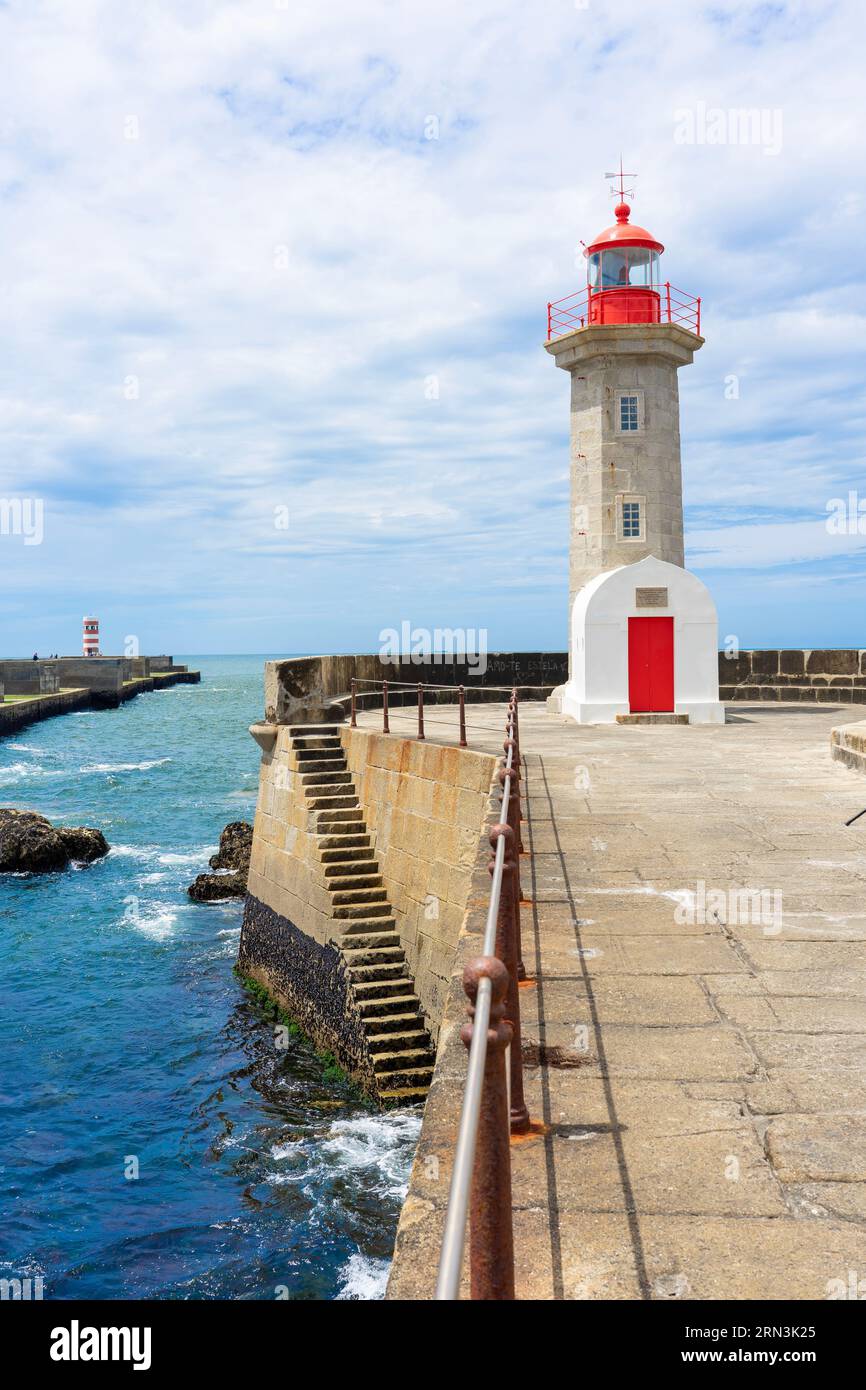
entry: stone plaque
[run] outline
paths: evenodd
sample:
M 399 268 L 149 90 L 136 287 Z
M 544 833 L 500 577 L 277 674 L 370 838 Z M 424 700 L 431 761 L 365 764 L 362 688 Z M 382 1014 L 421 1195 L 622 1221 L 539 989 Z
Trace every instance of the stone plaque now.
M 668 589 L 664 587 L 649 587 L 645 588 L 635 588 L 636 608 L 664 608 L 668 606 Z

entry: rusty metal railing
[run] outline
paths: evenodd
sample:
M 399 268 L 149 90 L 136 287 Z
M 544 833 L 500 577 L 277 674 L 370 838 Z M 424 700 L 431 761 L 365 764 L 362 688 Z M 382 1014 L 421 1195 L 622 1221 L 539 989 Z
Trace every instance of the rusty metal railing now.
M 510 1134 L 525 1133 L 531 1126 L 523 1091 L 519 989 L 522 970 L 519 909 L 520 769 L 518 694 L 514 689 L 508 706 L 504 761 L 498 777 L 502 788 L 498 821 L 491 827 L 491 888 L 481 954 L 466 965 L 463 979 L 470 1018 L 460 1034 L 469 1052 L 464 1098 L 455 1153 L 435 1297 L 440 1302 L 458 1298 L 468 1222 L 470 1241 L 470 1295 L 473 1300 L 513 1300 L 515 1296 L 510 1147 Z
M 430 705 L 425 705 L 425 697 L 436 692 L 446 692 L 457 697 L 458 712 L 457 729 L 459 747 L 468 747 L 466 713 L 467 695 L 466 686 L 440 685 L 420 682 L 382 681 L 352 677 L 350 683 L 350 727 L 356 728 L 358 713 L 381 704 L 383 733 L 391 733 L 390 719 L 394 708 L 392 703 L 395 693 L 403 700 L 403 706 L 407 707 L 410 700 L 416 707 L 416 731 L 413 736 L 420 740 L 426 740 L 426 725 L 453 727 L 450 721 L 430 717 Z M 516 687 L 479 687 L 487 693 L 501 691 L 517 698 Z M 494 725 L 475 722 L 472 728 L 489 732 L 494 730 Z

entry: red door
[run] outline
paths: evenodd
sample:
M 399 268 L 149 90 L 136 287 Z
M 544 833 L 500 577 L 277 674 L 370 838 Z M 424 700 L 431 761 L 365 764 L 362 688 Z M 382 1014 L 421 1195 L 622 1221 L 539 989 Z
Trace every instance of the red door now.
M 674 618 L 660 617 L 629 617 L 629 699 L 631 712 L 674 712 Z

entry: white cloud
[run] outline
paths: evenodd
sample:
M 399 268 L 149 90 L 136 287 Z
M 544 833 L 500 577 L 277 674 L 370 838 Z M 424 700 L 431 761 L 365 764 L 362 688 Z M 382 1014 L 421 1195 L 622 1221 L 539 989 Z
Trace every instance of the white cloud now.
M 791 521 L 703 528 L 690 539 L 739 565 L 750 552 L 775 565 L 804 559 L 827 500 L 863 477 L 857 356 L 863 339 L 861 204 L 850 184 L 860 154 L 860 8 L 737 4 L 704 13 L 683 2 L 526 6 L 510 0 L 436 4 L 191 0 L 122 8 L 99 0 L 0 8 L 5 123 L 0 158 L 0 293 L 5 344 L 0 379 L 0 491 L 44 495 L 48 520 L 38 560 L 0 539 L 7 603 L 3 649 L 63 646 L 57 625 L 95 605 L 122 634 L 134 615 L 145 645 L 244 649 L 250 613 L 275 602 L 267 647 L 368 646 L 382 625 L 400 619 L 485 626 L 502 645 L 565 645 L 567 382 L 542 350 L 545 304 L 581 283 L 574 253 L 611 218 L 602 172 L 622 154 L 640 174 L 635 214 L 664 240 L 669 278 L 704 297 L 707 345 L 682 380 L 686 498 L 697 507 L 791 508 Z M 675 144 L 674 110 L 697 105 L 782 111 L 783 148 Z M 278 533 L 271 521 L 275 504 L 287 504 L 293 524 Z M 723 380 L 740 375 L 739 400 L 724 399 Z M 424 394 L 429 376 L 439 378 L 438 400 Z

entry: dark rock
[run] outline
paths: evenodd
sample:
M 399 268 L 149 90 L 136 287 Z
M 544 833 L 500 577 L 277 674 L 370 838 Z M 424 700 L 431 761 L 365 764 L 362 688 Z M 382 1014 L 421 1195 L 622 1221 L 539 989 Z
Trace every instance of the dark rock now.
M 108 853 L 110 847 L 99 830 L 88 827 L 59 827 L 57 832 L 68 852 L 70 859 L 90 863 Z
M 246 874 L 234 871 L 219 873 L 205 873 L 198 876 L 188 890 L 189 896 L 194 900 L 200 902 L 210 902 L 232 897 L 244 897 L 246 893 Z
M 200 874 L 188 890 L 189 896 L 198 902 L 209 902 L 231 897 L 245 897 L 247 889 L 247 879 L 252 848 L 253 826 L 247 822 L 233 822 L 226 826 L 220 836 L 219 851 L 209 859 L 211 869 L 224 871 Z
M 249 822 L 231 822 L 221 833 L 218 853 L 210 858 L 209 862 L 211 869 L 230 869 L 240 871 L 245 877 L 248 872 L 252 847 L 253 827 Z
M 0 808 L 0 872 L 50 872 L 65 869 L 72 860 L 90 863 L 108 853 L 109 847 L 101 831 L 88 827 L 53 827 L 46 817 L 31 811 L 19 811 L 12 808 Z

